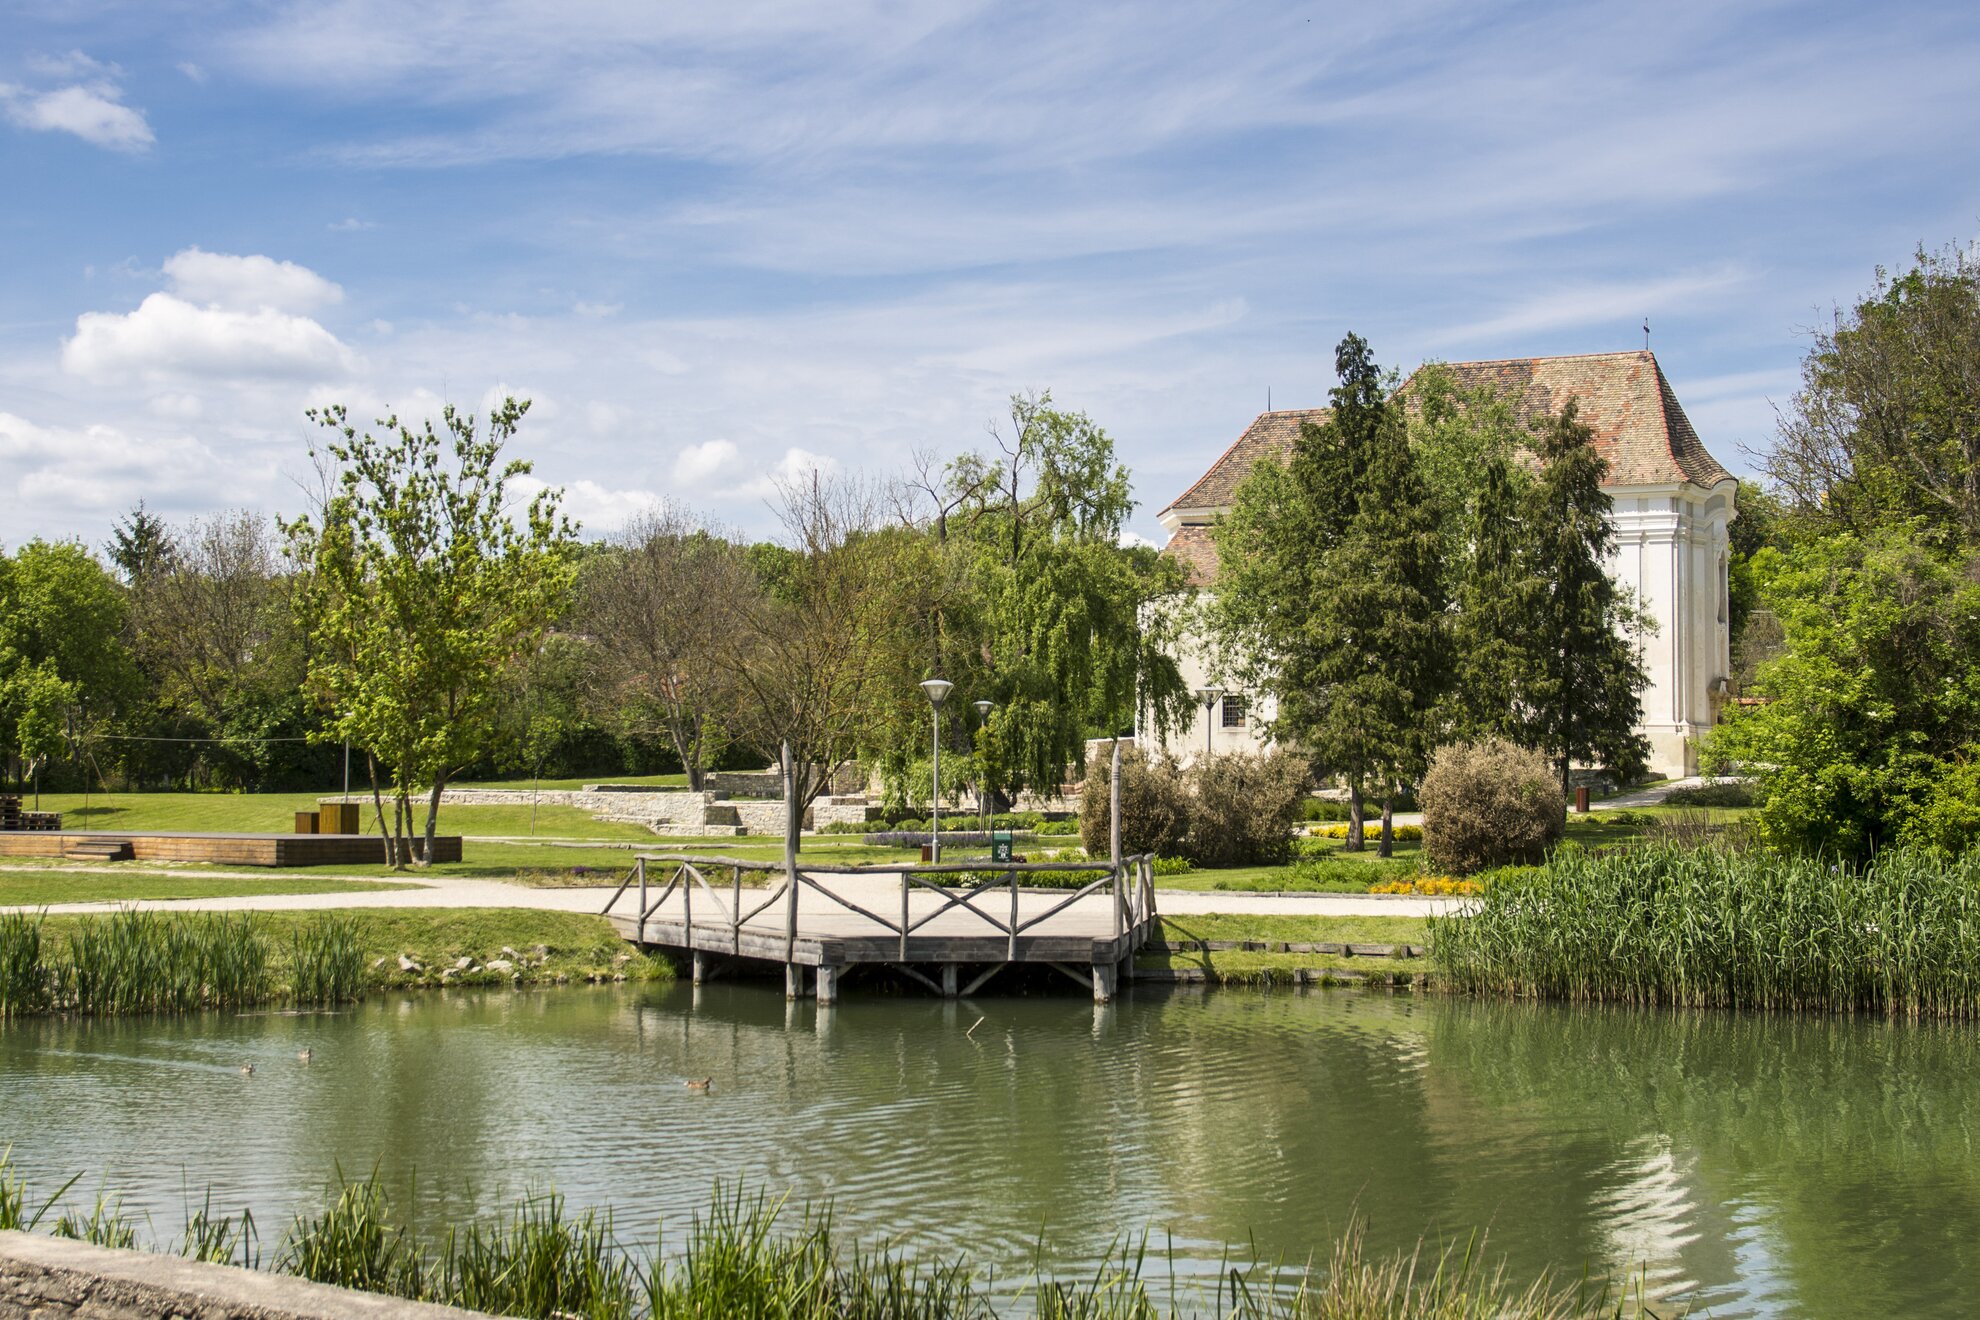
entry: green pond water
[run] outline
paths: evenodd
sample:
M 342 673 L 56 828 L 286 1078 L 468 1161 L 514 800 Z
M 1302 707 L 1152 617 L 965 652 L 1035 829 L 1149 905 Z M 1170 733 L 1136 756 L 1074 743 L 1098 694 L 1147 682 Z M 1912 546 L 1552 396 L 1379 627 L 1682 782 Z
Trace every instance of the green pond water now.
M 388 996 L 338 1014 L 37 1021 L 0 1026 L 0 1145 L 43 1194 L 80 1171 L 73 1201 L 109 1188 L 150 1219 L 149 1239 L 176 1239 L 189 1202 L 251 1208 L 269 1240 L 336 1175 L 379 1169 L 426 1226 L 492 1211 L 524 1192 L 556 1188 L 574 1204 L 613 1206 L 621 1236 L 644 1238 L 706 1206 L 717 1179 L 834 1202 L 844 1227 L 939 1251 L 962 1249 L 1014 1282 L 1026 1274 L 1040 1240 L 1063 1268 L 1093 1262 L 1119 1237 L 1149 1232 L 1163 1268 L 1207 1278 L 1224 1258 L 1302 1262 L 1358 1209 L 1382 1249 L 1482 1230 L 1516 1273 L 1643 1270 L 1651 1292 L 1714 1315 L 1967 1316 L 1980 1307 L 1980 1029 L 1867 1021 L 1634 1012 L 1316 991 L 1133 992 L 1109 1007 L 1051 995 L 962 1002 L 856 993 L 823 1011 L 758 983 Z M 712 1076 L 706 1095 L 682 1083 Z

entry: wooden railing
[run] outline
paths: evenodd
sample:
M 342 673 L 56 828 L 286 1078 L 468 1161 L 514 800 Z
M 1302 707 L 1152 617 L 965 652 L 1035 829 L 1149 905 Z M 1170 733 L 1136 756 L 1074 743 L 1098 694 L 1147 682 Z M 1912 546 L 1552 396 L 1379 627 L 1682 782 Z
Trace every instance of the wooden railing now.
M 805 887 L 840 907 L 864 918 L 899 939 L 898 956 L 907 961 L 909 936 L 949 910 L 963 909 L 1006 937 L 1006 959 L 1015 961 L 1019 936 L 1102 890 L 1111 894 L 1114 940 L 1143 930 L 1156 914 L 1152 854 L 1123 857 L 1118 862 L 1030 863 L 986 861 L 904 865 L 809 865 L 790 870 L 780 863 L 665 853 L 640 855 L 601 912 L 609 915 L 630 889 L 637 885 L 637 937 L 644 942 L 646 924 L 678 889 L 682 895 L 682 917 L 690 948 L 696 924 L 727 927 L 733 952 L 739 952 L 743 926 L 783 899 L 785 911 L 786 962 L 791 960 L 799 934 L 799 895 Z M 877 912 L 832 889 L 820 876 L 891 875 L 899 877 L 899 918 Z M 1025 916 L 1020 912 L 1021 877 L 1030 873 L 1095 873 L 1098 878 L 1070 892 L 1044 911 Z M 744 871 L 778 877 L 756 904 L 744 910 Z M 941 902 L 931 910 L 913 913 L 911 897 L 917 889 L 939 895 Z M 695 920 L 695 894 L 698 889 L 713 908 L 714 922 Z M 968 885 L 945 884 L 931 876 L 980 876 L 988 871 L 991 877 Z M 729 872 L 726 896 L 709 883 L 708 873 Z M 669 874 L 655 895 L 649 872 L 651 865 Z M 996 910 L 982 900 L 993 894 L 1000 896 Z M 1008 913 L 1002 910 L 1001 896 L 1008 893 Z

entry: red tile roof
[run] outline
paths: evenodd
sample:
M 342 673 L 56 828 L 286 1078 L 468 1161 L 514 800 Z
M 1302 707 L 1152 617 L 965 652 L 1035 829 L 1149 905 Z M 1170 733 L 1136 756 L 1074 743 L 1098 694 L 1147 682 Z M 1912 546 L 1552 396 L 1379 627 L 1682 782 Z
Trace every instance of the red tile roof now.
M 1688 481 L 1706 488 L 1730 477 L 1703 446 L 1651 352 L 1638 350 L 1618 353 L 1445 364 L 1461 391 L 1491 385 L 1511 398 L 1525 421 L 1560 410 L 1570 397 L 1578 399 L 1580 418 L 1594 429 L 1597 449 L 1610 464 L 1608 486 L 1663 484 Z M 1225 510 L 1233 504 L 1237 487 L 1260 457 L 1283 461 L 1290 452 L 1303 422 L 1325 424 L 1328 409 L 1305 409 L 1261 413 L 1209 470 L 1164 511 Z M 1415 376 L 1398 392 L 1406 395 Z

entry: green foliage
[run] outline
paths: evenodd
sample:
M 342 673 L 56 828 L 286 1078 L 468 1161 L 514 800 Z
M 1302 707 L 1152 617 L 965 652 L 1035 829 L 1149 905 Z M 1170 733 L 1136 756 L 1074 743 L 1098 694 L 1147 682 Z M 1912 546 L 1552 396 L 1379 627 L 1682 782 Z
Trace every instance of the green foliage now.
M 299 1213 L 284 1241 L 277 1259 L 277 1271 L 320 1283 L 417 1299 L 427 1297 L 428 1263 L 404 1226 L 392 1222 L 386 1196 L 375 1174 L 357 1183 L 342 1179 L 333 1199 L 316 1214 Z
M 1543 860 L 1548 849 L 1561 838 L 1565 825 L 1565 799 L 1543 756 L 1498 738 L 1480 742 L 1451 745 L 1437 750 L 1419 791 L 1424 813 L 1423 848 L 1431 869 L 1459 876 L 1509 864 L 1531 864 Z
M 128 611 L 118 585 L 80 543 L 32 540 L 10 556 L 0 553 L 0 749 L 30 762 L 61 755 L 71 747 L 69 734 L 84 739 L 115 719 L 138 694 L 138 673 L 122 640 Z
M 297 1004 L 330 1005 L 357 999 L 361 993 L 364 973 L 364 954 L 362 936 L 355 919 L 345 916 L 327 915 L 318 920 L 294 927 L 290 933 L 289 967 L 290 996 Z
M 1009 429 L 996 432 L 997 454 L 966 453 L 910 484 L 920 539 L 903 547 L 898 607 L 915 621 L 895 684 L 904 694 L 876 738 L 875 757 L 896 770 L 927 748 L 927 711 L 912 684 L 935 672 L 957 684 L 945 724 L 952 739 L 970 742 L 971 755 L 954 762 L 1000 797 L 1028 789 L 1055 792 L 1082 758 L 1086 739 L 1121 732 L 1135 723 L 1137 701 L 1155 722 L 1178 726 L 1190 703 L 1172 654 L 1183 619 L 1167 602 L 1185 588 L 1181 568 L 1147 546 L 1122 546 L 1121 533 L 1133 508 L 1127 469 L 1116 460 L 1112 439 L 1086 415 L 1055 408 L 1048 394 L 1012 396 Z M 981 725 L 966 705 L 980 698 L 997 704 Z
M 1137 747 L 1123 750 L 1121 757 L 1121 847 L 1123 856 L 1146 854 L 1181 855 L 1189 824 L 1187 794 L 1181 769 L 1168 756 L 1149 757 Z M 1102 747 L 1090 758 L 1083 787 L 1079 837 L 1089 856 L 1104 859 L 1111 854 L 1111 754 Z
M 1384 397 L 1383 376 L 1359 336 L 1349 335 L 1336 350 L 1340 384 L 1331 392 L 1332 414 L 1322 426 L 1305 424 L 1288 464 L 1258 463 L 1239 490 L 1233 514 L 1215 532 L 1222 568 L 1215 608 L 1218 628 L 1247 687 L 1267 687 L 1279 698 L 1273 736 L 1308 751 L 1324 773 L 1343 778 L 1356 798 L 1368 791 L 1386 799 L 1421 770 L 1433 710 L 1449 670 L 1441 621 L 1445 605 L 1440 536 L 1430 493 L 1417 471 L 1400 407 Z
M 1732 808 L 1749 808 L 1760 804 L 1764 797 L 1751 782 L 1722 782 L 1673 789 L 1664 796 L 1663 805 L 1670 807 Z
M 532 471 L 528 462 L 500 458 L 528 407 L 510 398 L 489 417 L 485 435 L 478 435 L 474 416 L 443 410 L 444 439 L 429 420 L 416 430 L 391 416 L 378 423 L 386 438 L 356 431 L 341 406 L 309 411 L 310 418 L 333 435 L 322 451 L 338 470 L 320 513 L 284 524 L 291 555 L 308 570 L 295 598 L 298 622 L 310 642 L 309 684 L 330 713 L 320 737 L 347 740 L 365 751 L 371 771 L 384 770 L 395 801 L 395 842 L 411 825 L 413 789 L 431 788 L 425 831 L 430 844 L 440 793 L 450 775 L 481 753 L 491 730 L 501 674 L 533 652 L 561 608 L 574 578 L 574 526 L 558 512 L 559 491 L 539 490 L 517 520 L 508 495 L 510 483 Z
M 1283 863 L 1291 854 L 1293 825 L 1298 818 L 1310 779 L 1305 759 L 1281 749 L 1258 755 L 1228 754 L 1198 759 L 1185 776 L 1188 827 L 1181 852 L 1194 865 L 1211 868 Z
M 38 916 L 15 912 L 0 914 L 0 1019 L 36 1014 L 45 1011 L 49 1003 L 52 989 L 42 953 L 42 919 Z
M 1871 531 L 1805 538 L 1790 551 L 1764 550 L 1756 560 L 1764 598 L 1783 628 L 1784 652 L 1761 668 L 1753 684 L 1768 704 L 1739 709 L 1710 741 L 1711 755 L 1746 764 L 1760 774 L 1767 795 L 1760 824 L 1772 845 L 1860 857 L 1899 841 L 1959 846 L 1978 838 L 1959 803 L 1972 779 L 1955 771 L 1980 748 L 1980 593 L 1965 553 L 1941 547 L 1915 522 Z
M 114 1249 L 135 1249 L 137 1245 L 137 1225 L 123 1210 L 120 1202 L 109 1201 L 100 1193 L 87 1215 L 72 1210 L 64 1212 L 53 1229 L 52 1236 L 87 1242 L 93 1245 Z
M 1478 993 L 1705 1007 L 1880 1012 L 1898 1017 L 1980 1017 L 1980 851 L 1957 856 L 1895 848 L 1857 867 L 1806 856 L 1662 845 L 1595 855 L 1564 847 L 1538 872 L 1499 879 L 1467 914 L 1433 919 L 1431 948 L 1441 984 Z

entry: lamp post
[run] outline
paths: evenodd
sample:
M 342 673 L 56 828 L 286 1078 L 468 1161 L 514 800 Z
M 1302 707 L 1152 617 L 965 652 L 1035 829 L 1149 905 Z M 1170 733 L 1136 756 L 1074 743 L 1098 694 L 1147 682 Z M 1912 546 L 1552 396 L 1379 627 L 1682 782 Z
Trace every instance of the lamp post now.
M 932 743 L 931 856 L 935 864 L 941 861 L 940 822 L 940 712 L 943 703 L 954 687 L 952 683 L 938 677 L 924 681 L 919 685 L 931 704 L 933 727 Z
M 986 846 L 989 846 L 991 829 L 987 777 L 987 772 L 979 781 L 979 800 L 980 814 L 983 820 L 983 830 L 986 836 Z M 979 717 L 981 727 L 986 731 L 990 713 L 994 707 L 994 703 L 987 699 L 980 699 L 972 703 Z
M 1209 686 L 1198 690 L 1198 695 L 1204 704 L 1205 710 L 1206 738 L 1206 760 L 1213 754 L 1212 742 L 1214 727 L 1213 717 L 1217 702 L 1224 695 L 1221 687 Z

